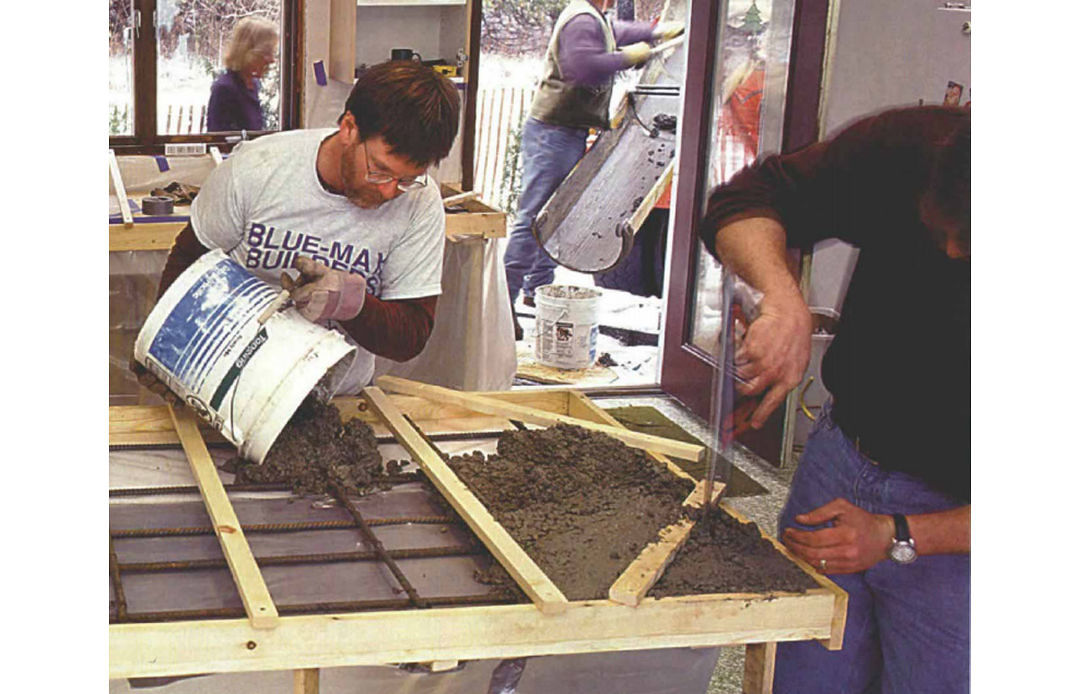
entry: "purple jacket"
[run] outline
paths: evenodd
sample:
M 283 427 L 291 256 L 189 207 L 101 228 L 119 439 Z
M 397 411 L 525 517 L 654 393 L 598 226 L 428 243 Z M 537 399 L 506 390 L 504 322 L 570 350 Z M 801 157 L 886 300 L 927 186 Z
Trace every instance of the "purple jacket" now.
M 261 106 L 258 99 L 259 80 L 255 80 L 254 88 L 248 90 L 240 73 L 233 71 L 226 71 L 219 76 L 212 85 L 207 112 L 207 130 L 211 132 L 249 130 L 262 130 L 264 126 Z
M 601 26 L 591 15 L 581 14 L 568 21 L 564 26 L 559 38 L 559 53 L 558 57 L 563 79 L 571 84 L 595 86 L 603 83 L 613 74 L 628 67 L 625 57 L 617 52 L 607 53 Z M 611 24 L 617 46 L 622 46 L 651 39 L 653 27 L 650 22 L 628 22 L 616 21 Z

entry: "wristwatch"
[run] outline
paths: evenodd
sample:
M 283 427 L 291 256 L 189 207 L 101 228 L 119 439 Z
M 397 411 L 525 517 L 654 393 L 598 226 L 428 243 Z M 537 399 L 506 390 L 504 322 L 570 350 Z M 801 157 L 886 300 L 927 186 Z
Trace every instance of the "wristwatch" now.
M 906 517 L 901 514 L 892 514 L 895 530 L 891 546 L 888 551 L 889 558 L 899 564 L 909 564 L 915 561 L 917 557 L 914 540 L 911 536 L 908 523 Z

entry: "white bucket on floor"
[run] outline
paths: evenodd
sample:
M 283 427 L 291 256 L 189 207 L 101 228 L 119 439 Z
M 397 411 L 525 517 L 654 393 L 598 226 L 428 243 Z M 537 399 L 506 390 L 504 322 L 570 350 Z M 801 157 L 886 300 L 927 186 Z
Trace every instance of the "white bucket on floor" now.
M 348 344 L 342 335 L 305 319 L 293 308 L 276 312 L 261 326 L 257 320 L 280 291 L 257 278 L 218 249 L 205 254 L 177 278 L 154 307 L 136 339 L 135 358 L 237 447 L 241 457 L 259 463 L 305 397 L 318 387 L 317 395 L 327 401 L 336 391 L 356 355 L 356 348 Z
M 541 364 L 558 368 L 571 369 L 589 368 L 595 361 L 599 322 L 598 316 L 601 291 L 592 288 L 563 285 L 545 285 L 535 290 L 535 356 Z

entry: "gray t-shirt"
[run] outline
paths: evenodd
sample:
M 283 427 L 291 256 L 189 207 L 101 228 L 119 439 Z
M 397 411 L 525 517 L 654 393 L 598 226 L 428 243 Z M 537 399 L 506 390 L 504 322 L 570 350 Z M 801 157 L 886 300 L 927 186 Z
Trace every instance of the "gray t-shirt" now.
M 440 295 L 445 222 L 440 193 L 436 184 L 402 195 L 372 210 L 360 209 L 343 196 L 328 192 L 317 179 L 316 162 L 319 145 L 337 129 L 291 131 L 268 135 L 242 145 L 208 176 L 191 208 L 191 221 L 196 237 L 207 248 L 220 248 L 255 275 L 275 287 L 280 287 L 280 276 L 297 255 L 308 256 L 337 270 L 364 275 L 369 293 L 386 301 Z M 358 356 L 339 393 L 356 393 L 372 379 L 374 355 L 358 346 Z

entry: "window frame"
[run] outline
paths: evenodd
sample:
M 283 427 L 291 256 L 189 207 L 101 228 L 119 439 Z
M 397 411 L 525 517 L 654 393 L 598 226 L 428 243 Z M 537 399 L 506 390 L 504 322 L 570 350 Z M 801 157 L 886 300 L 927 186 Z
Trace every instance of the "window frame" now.
M 157 134 L 157 34 L 154 24 L 157 0 L 131 0 L 135 16 L 140 22 L 133 41 L 133 135 L 109 136 L 109 146 L 118 154 L 162 154 L 166 143 L 204 143 L 217 146 L 227 152 L 234 144 L 225 138 L 238 136 L 239 131 L 177 135 Z M 297 128 L 300 123 L 301 90 L 297 87 L 303 83 L 301 42 L 303 35 L 302 17 L 304 0 L 282 0 L 280 75 L 281 131 Z M 256 136 L 278 130 L 249 132 L 248 136 Z

